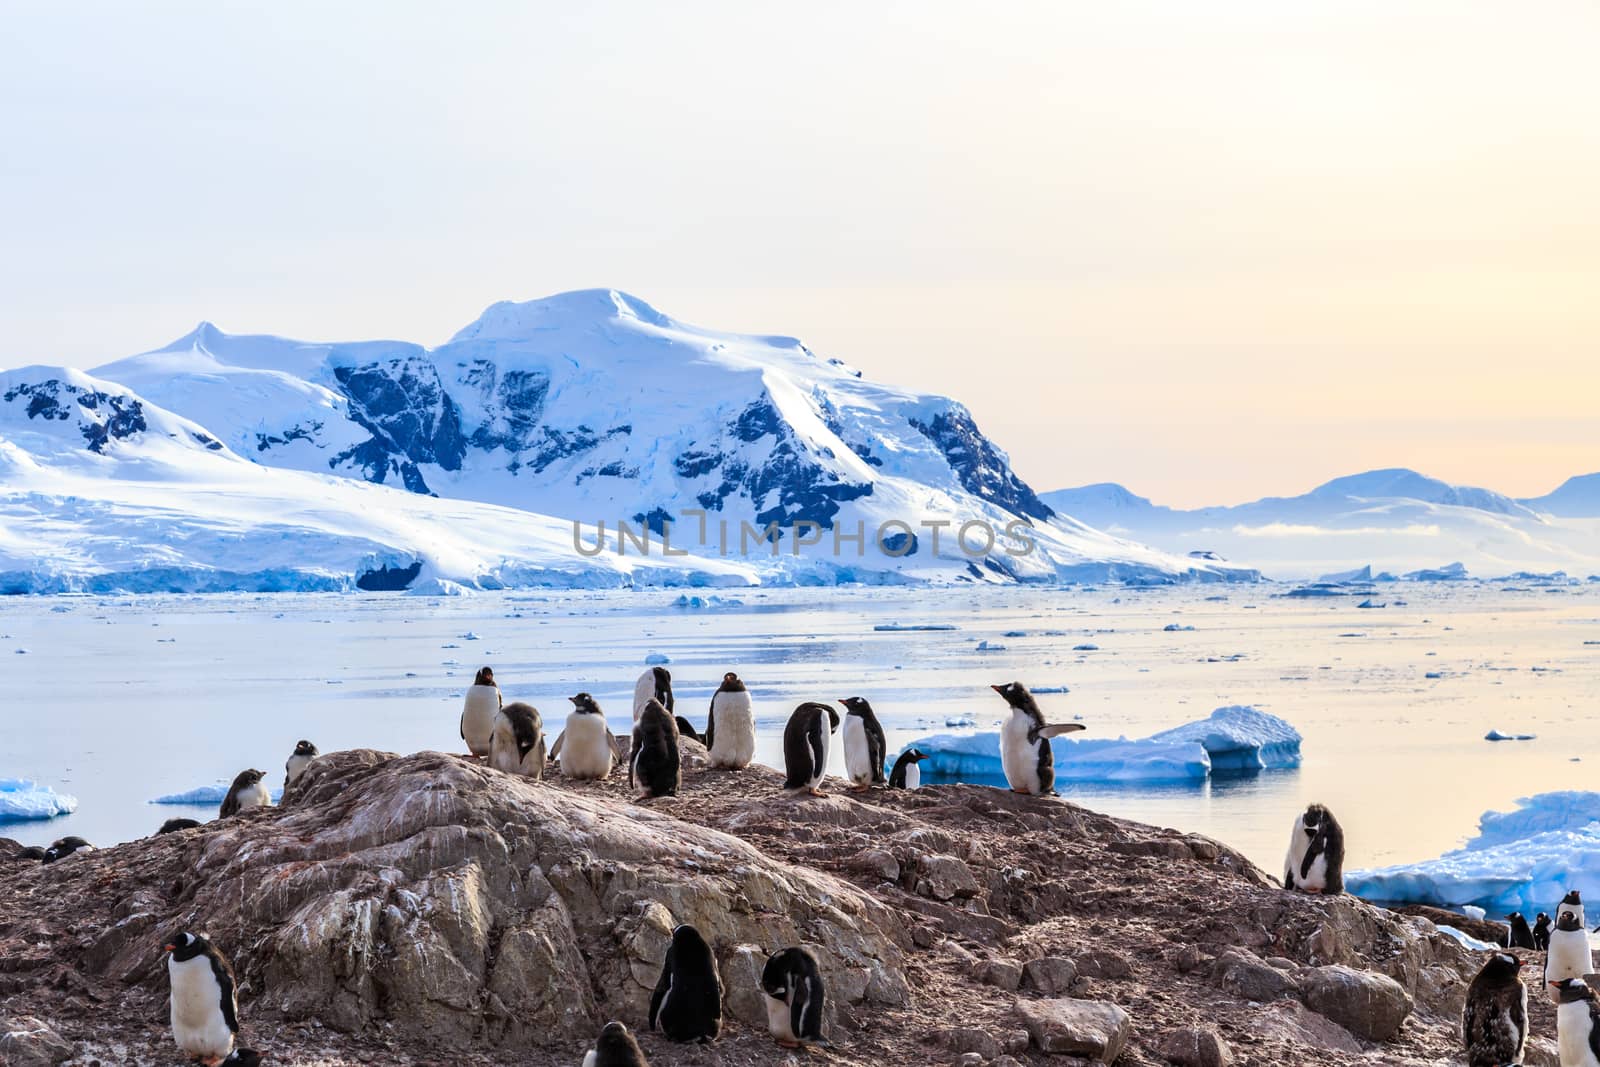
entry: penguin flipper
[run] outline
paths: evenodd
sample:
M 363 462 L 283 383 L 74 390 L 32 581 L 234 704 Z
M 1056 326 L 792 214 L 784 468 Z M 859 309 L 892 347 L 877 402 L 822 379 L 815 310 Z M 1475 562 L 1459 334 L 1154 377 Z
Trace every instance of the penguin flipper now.
M 1082 723 L 1075 723 L 1050 724 L 1038 728 L 1037 733 L 1039 737 L 1048 738 L 1059 736 L 1064 734 L 1082 731 L 1087 728 Z
M 652 994 L 648 1016 L 648 1027 L 653 1031 L 657 1029 L 658 1015 L 670 987 L 674 960 L 674 949 L 669 944 L 663 963 L 662 971 Z
M 710 708 L 708 711 L 707 723 L 703 738 L 703 742 L 708 751 L 712 748 L 714 741 L 715 719 L 715 695 L 713 695 Z
M 550 759 L 554 759 L 558 758 L 565 738 L 565 730 L 563 730 L 556 739 L 548 754 Z

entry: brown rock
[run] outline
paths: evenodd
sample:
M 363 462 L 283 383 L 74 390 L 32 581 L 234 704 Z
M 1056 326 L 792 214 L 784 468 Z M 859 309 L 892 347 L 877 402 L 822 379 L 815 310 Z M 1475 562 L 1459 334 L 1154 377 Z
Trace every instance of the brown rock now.
M 1029 961 L 1023 967 L 1023 983 L 1049 997 L 1064 995 L 1070 990 L 1077 976 L 1077 969 L 1073 961 L 1059 957 L 1044 957 Z
M 918 894 L 942 901 L 975 896 L 979 890 L 979 884 L 966 863 L 953 855 L 923 855 L 918 862 L 919 878 L 917 884 Z
M 1017 1010 L 1035 1046 L 1042 1052 L 1075 1055 L 1105 1064 L 1113 1063 L 1126 1044 L 1131 1030 L 1128 1014 L 1116 1005 L 1104 1002 L 1061 998 L 1057 999 L 1018 1001 Z
M 1413 1008 L 1412 1000 L 1400 984 L 1388 976 L 1337 965 L 1312 968 L 1301 975 L 1299 985 L 1300 999 L 1310 1008 L 1359 1036 L 1375 1041 L 1386 1041 L 1393 1037 Z
M 984 1030 L 966 1027 L 939 1030 L 933 1035 L 938 1044 L 957 1053 L 976 1053 L 984 1060 L 995 1058 L 1002 1053 L 1001 1043 Z
M 29 1016 L 0 1017 L 0 1062 L 10 1067 L 53 1067 L 71 1058 L 74 1050 L 70 1044 L 40 1019 Z
M 1294 979 L 1243 951 L 1232 950 L 1219 957 L 1213 972 L 1223 989 L 1233 995 L 1254 1002 L 1268 1002 L 1293 993 L 1296 987 Z
M 1132 976 L 1132 965 L 1126 957 L 1116 952 L 1106 949 L 1095 949 L 1077 956 L 1075 963 L 1078 975 L 1091 978 L 1124 979 Z
M 1166 1035 L 1157 1046 L 1157 1052 L 1169 1062 L 1184 1067 L 1231 1067 L 1235 1062 L 1231 1049 L 1214 1031 L 1208 1029 L 1184 1028 Z
M 1023 967 L 1014 960 L 1002 958 L 997 958 L 984 961 L 978 966 L 977 977 L 983 984 L 1014 992 L 1018 989 L 1023 975 Z

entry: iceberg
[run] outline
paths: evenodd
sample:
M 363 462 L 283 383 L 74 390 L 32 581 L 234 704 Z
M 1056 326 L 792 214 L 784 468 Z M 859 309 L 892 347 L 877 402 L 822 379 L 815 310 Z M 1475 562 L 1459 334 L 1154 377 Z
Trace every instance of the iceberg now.
M 226 797 L 230 787 L 229 783 L 219 782 L 211 785 L 202 786 L 183 792 L 161 796 L 148 801 L 152 804 L 173 805 L 219 805 Z M 270 793 L 272 803 L 277 804 L 282 798 L 282 789 L 273 789 Z
M 1560 791 L 1520 799 L 1514 812 L 1487 812 L 1480 818 L 1478 835 L 1457 849 L 1430 861 L 1346 873 L 1346 886 L 1352 894 L 1371 900 L 1427 904 L 1443 907 L 1475 906 L 1497 915 L 1519 910 L 1529 914 L 1550 909 L 1571 887 L 1585 891 L 1600 884 L 1600 792 Z
M 1484 739 L 1491 742 L 1508 741 L 1523 741 L 1536 739 L 1536 735 L 1527 733 L 1509 733 L 1503 732 L 1496 728 L 1491 728 Z
M 1197 742 L 1206 750 L 1213 770 L 1235 772 L 1298 767 L 1301 761 L 1301 735 L 1285 720 L 1247 705 L 1235 705 L 1215 709 L 1208 718 L 1153 734 L 1148 740 L 1159 742 Z
M 47 819 L 72 813 L 79 803 L 75 797 L 57 793 L 52 788 L 29 779 L 13 778 L 0 778 L 0 823 L 8 822 Z
M 1292 768 L 1299 765 L 1301 736 L 1287 721 L 1246 705 L 1217 708 L 1210 717 L 1140 739 L 1055 738 L 1051 741 L 1057 781 L 1136 782 L 1204 781 L 1215 772 L 1238 772 L 1274 768 Z M 924 767 L 925 779 L 934 782 L 976 782 L 997 785 L 1005 781 L 1000 757 L 998 732 L 971 734 L 940 734 L 918 739 L 911 744 L 930 756 Z
M 1374 579 L 1370 564 L 1358 568 L 1324 575 L 1317 580 L 1321 583 L 1333 584 L 1371 583 Z

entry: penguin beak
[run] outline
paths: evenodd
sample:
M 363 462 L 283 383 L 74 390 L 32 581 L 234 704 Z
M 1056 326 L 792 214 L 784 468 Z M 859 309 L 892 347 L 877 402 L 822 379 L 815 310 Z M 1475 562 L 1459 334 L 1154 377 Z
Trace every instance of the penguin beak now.
M 168 943 L 163 945 L 163 952 L 171 952 L 175 951 L 175 944 Z
M 995 692 L 1003 695 L 1004 691 L 1002 685 L 991 685 L 990 688 Z

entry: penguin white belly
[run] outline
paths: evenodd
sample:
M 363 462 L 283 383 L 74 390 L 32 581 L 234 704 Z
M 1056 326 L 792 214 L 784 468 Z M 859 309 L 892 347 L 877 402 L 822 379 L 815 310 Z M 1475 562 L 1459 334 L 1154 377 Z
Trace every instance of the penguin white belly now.
M 1559 1005 L 1557 1009 L 1558 1055 L 1561 1067 L 1597 1067 L 1600 1063 L 1594 1056 L 1589 1043 L 1591 1022 L 1588 1001 L 1576 1001 Z
M 590 1050 L 586 1054 L 581 1067 L 595 1067 L 597 1060 L 597 1050 Z
M 170 1018 L 175 1041 L 181 1050 L 195 1056 L 222 1058 L 227 1056 L 233 1047 L 234 1038 L 221 1008 L 221 991 L 210 962 L 203 954 L 182 962 L 169 957 L 168 962 L 170 985 Z
M 1327 888 L 1327 858 L 1325 853 L 1317 856 L 1311 863 L 1304 879 L 1300 880 L 1301 888 L 1320 892 Z
M 271 806 L 270 794 L 267 788 L 260 780 L 237 792 L 238 807 L 240 812 L 263 806 Z
M 1586 974 L 1593 973 L 1593 962 L 1586 932 L 1580 929 L 1576 931 L 1554 931 L 1551 936 L 1546 962 L 1545 977 L 1546 984 L 1570 978 L 1581 978 Z
M 769 1031 L 774 1038 L 780 1041 L 798 1042 L 798 1037 L 793 1033 L 791 1012 L 788 1003 L 784 1000 L 763 994 L 767 1009 Z
M 286 765 L 286 785 L 293 785 L 304 772 L 314 757 L 301 755 L 291 755 Z
M 860 787 L 869 785 L 873 779 L 871 753 L 864 722 L 859 715 L 846 715 L 843 727 L 843 745 L 847 777 L 853 786 Z
M 565 738 L 559 758 L 562 776 L 584 779 L 599 779 L 610 775 L 613 763 L 613 755 L 603 718 L 596 714 L 582 714 L 574 712 L 566 719 Z
M 751 701 L 748 692 L 724 692 L 718 694 L 712 712 L 716 720 L 709 760 L 711 766 L 724 769 L 743 769 L 752 763 L 755 749 L 755 732 Z
M 815 768 L 811 783 L 812 787 L 820 787 L 826 775 L 830 746 L 831 734 L 826 721 L 822 721 L 818 727 L 820 734 L 820 760 Z
M 1002 727 L 1001 734 L 1002 767 L 1009 785 L 1014 789 L 1020 789 L 1036 795 L 1042 792 L 1038 772 L 1038 743 L 1027 740 L 1031 722 L 1025 715 L 1014 714 Z
M 920 765 L 916 762 L 910 762 L 904 769 L 905 788 L 909 789 L 917 789 L 920 785 Z
M 489 755 L 493 730 L 500 706 L 500 695 L 497 687 L 485 685 L 473 685 L 467 689 L 461 721 L 461 733 L 472 754 L 481 758 Z

